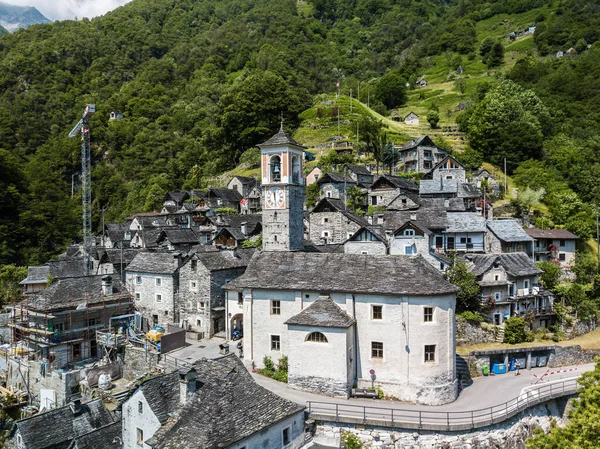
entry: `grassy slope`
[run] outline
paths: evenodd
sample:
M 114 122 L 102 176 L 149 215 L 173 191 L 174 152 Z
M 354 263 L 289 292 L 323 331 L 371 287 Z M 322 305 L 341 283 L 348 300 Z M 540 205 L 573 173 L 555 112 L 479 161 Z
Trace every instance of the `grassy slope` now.
M 328 153 L 328 149 L 316 148 L 330 141 L 331 137 L 339 135 L 351 141 L 357 141 L 356 123 L 362 115 L 369 115 L 383 122 L 389 137 L 396 144 L 404 143 L 412 138 L 426 134 L 444 139 L 457 150 L 463 149 L 466 144 L 465 134 L 442 129 L 455 126 L 459 103 L 468 103 L 479 85 L 483 83 L 496 82 L 498 75 L 511 68 L 520 55 L 534 52 L 533 35 L 527 35 L 512 42 L 508 39 L 508 34 L 515 30 L 523 30 L 536 21 L 540 14 L 549 15 L 553 12 L 546 6 L 523 13 L 513 15 L 501 14 L 476 23 L 477 40 L 479 44 L 487 37 L 501 39 L 505 47 L 505 65 L 499 69 L 489 70 L 478 55 L 472 60 L 461 54 L 464 75 L 457 75 L 452 63 L 457 54 L 451 53 L 425 58 L 423 74 L 429 83 L 427 87 L 410 89 L 406 106 L 393 112 L 403 116 L 414 110 L 420 117 L 422 123 L 418 126 L 413 126 L 391 120 L 380 115 L 362 103 L 345 95 L 340 96 L 323 94 L 316 97 L 314 106 L 301 114 L 302 124 L 294 135 L 295 139 L 305 145 L 319 157 Z M 427 112 L 433 104 L 439 108 L 440 129 L 432 130 L 426 120 Z M 233 175 L 254 176 L 258 174 L 258 169 L 249 169 L 245 167 L 238 167 L 218 178 L 220 182 Z M 512 179 L 508 177 L 509 197 L 496 205 L 507 202 L 516 195 L 517 189 Z M 299 14 L 305 16 L 310 15 L 310 4 L 301 0 L 298 4 Z M 467 91 L 463 95 L 456 86 L 456 79 L 466 79 Z M 336 108 L 340 106 L 340 122 L 339 129 Z M 502 178 L 503 174 L 496 169 L 497 177 Z M 309 167 L 317 163 L 308 163 Z

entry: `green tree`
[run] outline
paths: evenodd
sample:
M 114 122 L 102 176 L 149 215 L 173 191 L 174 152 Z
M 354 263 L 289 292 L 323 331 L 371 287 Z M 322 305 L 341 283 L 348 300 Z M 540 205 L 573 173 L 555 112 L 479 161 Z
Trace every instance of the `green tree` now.
M 501 42 L 498 41 L 493 44 L 490 51 L 487 55 L 486 62 L 488 68 L 492 68 L 501 66 L 504 62 L 504 47 Z
M 514 201 L 516 205 L 521 209 L 521 216 L 528 217 L 533 207 L 541 202 L 545 194 L 545 190 L 542 188 L 535 190 L 528 187 L 519 191 L 515 200 Z
M 346 194 L 347 198 L 346 203 L 348 208 L 361 215 L 363 215 L 365 211 L 366 197 L 366 193 L 360 187 L 356 186 L 352 186 L 347 189 Z
M 436 129 L 438 125 L 440 119 L 439 114 L 437 111 L 433 110 L 429 110 L 427 116 L 427 120 L 430 125 L 432 129 Z
M 8 304 L 19 301 L 22 297 L 22 290 L 19 282 L 27 277 L 27 267 L 20 267 L 13 265 L 4 265 L 0 267 L 0 305 Z
M 510 344 L 516 344 L 524 342 L 527 340 L 527 324 L 523 317 L 510 317 L 504 321 L 504 338 L 503 342 Z
M 564 427 L 555 426 L 551 427 L 549 433 L 545 434 L 541 429 L 534 430 L 534 437 L 526 440 L 526 449 L 558 449 L 562 448 L 579 449 L 592 449 L 598 446 L 600 439 L 600 361 L 597 357 L 595 370 L 581 374 L 583 375 L 577 380 L 581 387 L 578 391 L 578 397 L 570 402 L 571 408 L 568 413 L 568 421 Z
M 481 151 L 486 160 L 498 166 L 502 166 L 505 157 L 509 163 L 508 167 L 510 173 L 516 167 L 519 162 L 532 158 L 540 158 L 542 150 L 544 136 L 550 132 L 550 116 L 549 111 L 533 91 L 524 89 L 512 81 L 506 80 L 487 92 L 484 99 L 475 108 L 470 116 L 468 124 L 468 135 L 471 147 L 476 150 Z
M 495 44 L 495 40 L 489 36 L 484 38 L 480 45 L 479 52 L 480 56 L 481 56 L 485 59 L 491 50 L 494 44 Z
M 406 79 L 404 78 L 399 70 L 395 70 L 389 72 L 380 78 L 375 87 L 375 98 L 382 102 L 388 110 L 404 105 L 407 99 L 406 86 Z
M 305 187 L 305 195 L 306 199 L 307 207 L 310 208 L 314 207 L 319 199 L 320 195 L 320 187 L 316 182 L 309 185 Z
M 544 288 L 548 290 L 553 291 L 559 283 L 561 274 L 560 267 L 558 264 L 551 261 L 544 261 L 540 262 L 537 262 L 536 265 L 542 272 L 539 278 L 540 282 Z
M 577 250 L 575 254 L 574 262 L 571 268 L 576 277 L 576 282 L 582 284 L 587 284 L 591 283 L 597 273 L 598 275 L 598 262 L 595 254 L 590 251 L 583 251 Z
M 465 261 L 455 254 L 450 254 L 450 267 L 446 273 L 449 282 L 450 282 L 458 287 L 456 311 L 458 313 L 466 311 L 477 312 L 480 307 L 480 289 L 476 282 L 476 275 L 469 271 L 468 267 Z

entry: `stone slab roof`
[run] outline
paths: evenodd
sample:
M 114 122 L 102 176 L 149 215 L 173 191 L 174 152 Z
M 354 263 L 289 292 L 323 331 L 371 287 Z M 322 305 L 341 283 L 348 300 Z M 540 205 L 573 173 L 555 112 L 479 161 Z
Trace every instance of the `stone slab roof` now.
M 246 185 L 256 185 L 258 182 L 256 178 L 250 177 L 241 176 L 237 175 L 238 176 L 235 176 L 231 179 L 237 179 L 241 184 Z
M 122 445 L 122 425 L 120 421 L 116 421 L 91 432 L 75 438 L 69 449 L 121 449 Z
M 293 325 L 312 326 L 342 328 L 348 328 L 354 324 L 355 320 L 344 311 L 328 296 L 320 296 L 319 298 L 299 313 L 287 320 L 284 324 Z
M 305 149 L 308 148 L 300 144 L 296 141 L 287 133 L 283 129 L 283 127 L 281 127 L 278 132 L 273 136 L 263 143 L 257 145 L 259 148 L 273 146 L 278 146 L 291 145 Z
M 10 434 L 14 434 L 18 430 L 23 440 L 23 447 L 30 449 L 66 448 L 73 439 L 107 425 L 113 423 L 113 418 L 100 399 L 80 405 L 79 412 L 75 413 L 71 405 L 65 406 L 32 416 L 15 422 Z
M 419 185 L 419 195 L 432 194 L 439 194 L 458 193 L 458 182 L 456 179 L 442 180 L 430 180 L 422 179 Z
M 419 186 L 414 182 L 406 178 L 401 177 L 397 176 L 385 175 L 385 174 L 380 176 L 376 179 L 371 187 L 372 191 L 376 189 L 380 186 L 387 184 L 395 188 L 412 191 L 419 192 Z
M 180 409 L 178 414 L 157 432 L 152 440 L 152 446 L 157 449 L 206 448 L 212 449 L 229 447 L 262 431 L 288 417 L 302 412 L 303 406 L 282 398 L 260 386 L 256 383 L 238 358 L 234 354 L 215 360 L 204 359 L 195 364 L 198 374 L 198 378 L 201 386 L 191 399 Z
M 164 239 L 168 239 L 170 243 L 175 244 L 196 244 L 199 242 L 199 238 L 193 230 L 188 228 L 178 228 L 174 229 L 164 229 L 158 238 L 158 241 L 162 241 Z
M 458 194 L 459 198 L 477 198 L 481 196 L 481 189 L 472 183 L 460 183 L 458 186 Z
M 537 228 L 528 228 L 524 230 L 529 236 L 535 239 L 562 239 L 566 240 L 571 239 L 579 239 L 579 237 L 565 229 L 560 229 L 544 230 Z
M 340 173 L 327 173 L 317 179 L 317 184 L 320 186 L 328 183 L 339 184 L 356 185 L 356 181 L 346 174 Z
M 136 255 L 127 268 L 127 272 L 153 273 L 158 274 L 172 274 L 176 272 L 179 267 L 180 252 L 144 252 Z
M 256 250 L 255 248 L 241 248 L 234 250 L 210 251 L 197 252 L 190 257 L 199 260 L 208 270 L 213 271 L 223 270 L 237 268 L 243 268 L 247 266 Z
M 209 188 L 208 191 L 207 198 L 220 198 L 226 201 L 231 202 L 235 202 L 239 203 L 243 198 L 241 193 L 237 191 L 232 189 L 222 188 Z
M 347 170 L 358 175 L 372 175 L 371 171 L 364 166 L 361 165 L 347 164 L 344 166 L 348 169 Z
M 420 229 L 439 230 L 445 229 L 447 225 L 447 214 L 445 210 L 436 208 L 424 208 L 422 207 L 416 210 L 402 211 L 389 211 L 383 213 L 384 220 L 383 227 L 388 231 L 394 232 L 399 228 L 409 221 L 414 222 Z
M 28 272 L 27 277 L 18 284 L 22 285 L 33 284 L 38 283 L 47 282 L 49 275 L 50 271 L 48 266 L 28 266 Z
M 245 274 L 227 284 L 224 288 L 231 289 L 246 288 L 284 290 L 305 290 L 325 292 L 366 293 L 393 295 L 417 295 L 444 294 L 456 292 L 456 288 L 442 277 L 430 264 L 420 257 L 406 256 L 379 256 L 331 253 L 273 252 L 256 252 L 250 263 Z
M 43 290 L 30 296 L 25 304 L 29 310 L 44 311 L 60 310 L 68 308 L 73 309 L 79 306 L 87 304 L 89 306 L 96 304 L 115 302 L 122 302 L 124 309 L 131 298 L 125 286 L 119 281 L 118 276 L 96 275 L 94 276 L 86 276 L 74 278 L 64 278 L 54 281 L 50 286 Z M 102 280 L 105 276 L 111 278 L 112 286 L 112 293 L 103 295 Z
M 170 416 L 177 410 L 180 402 L 180 384 L 178 372 L 172 373 L 150 379 L 143 383 L 138 387 L 138 391 L 141 390 L 149 406 L 161 424 L 165 424 Z
M 447 212 L 447 225 L 446 232 L 448 233 L 487 232 L 486 220 L 475 212 Z
M 487 254 L 468 256 L 473 265 L 469 268 L 476 276 L 480 276 L 497 264 L 503 267 L 509 275 L 516 277 L 527 276 L 532 276 L 541 274 L 542 272 L 533 262 L 527 254 L 520 252 L 515 253 Z
M 112 242 L 117 242 L 125 240 L 125 233 L 129 231 L 130 223 L 107 223 L 105 227 L 105 231 L 108 236 Z
M 486 222 L 488 229 L 500 240 L 507 243 L 514 242 L 524 242 L 522 241 L 532 242 L 533 238 L 529 236 L 517 221 L 513 220 L 494 220 Z

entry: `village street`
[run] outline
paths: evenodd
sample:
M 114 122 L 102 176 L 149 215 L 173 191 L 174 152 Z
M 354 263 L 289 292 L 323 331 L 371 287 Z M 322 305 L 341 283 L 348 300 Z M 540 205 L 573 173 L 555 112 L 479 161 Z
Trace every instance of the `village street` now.
M 430 406 L 397 401 L 356 398 L 344 399 L 324 396 L 291 389 L 285 384 L 260 375 L 253 372 L 253 377 L 257 383 L 282 397 L 300 404 L 305 404 L 309 401 L 324 402 L 332 404 L 338 404 L 418 411 L 437 411 L 442 412 L 467 411 L 486 408 L 504 403 L 519 396 L 525 388 L 532 386 L 536 381 L 532 374 L 539 377 L 548 371 L 553 372 L 561 371 L 560 373 L 546 376 L 547 382 L 539 382 L 536 386 L 572 379 L 584 372 L 594 370 L 594 364 L 588 364 L 575 367 L 547 368 L 534 368 L 530 370 L 522 370 L 520 376 L 515 376 L 513 372 L 506 374 L 476 378 L 471 385 L 463 390 L 456 401 L 442 406 Z M 572 371 L 568 370 L 578 368 Z

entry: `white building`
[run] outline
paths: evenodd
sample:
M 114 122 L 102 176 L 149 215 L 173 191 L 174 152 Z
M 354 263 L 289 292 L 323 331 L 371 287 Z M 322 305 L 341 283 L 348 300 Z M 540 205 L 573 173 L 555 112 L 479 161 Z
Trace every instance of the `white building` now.
M 297 449 L 304 445 L 304 407 L 280 397 L 256 384 L 237 356 L 231 354 L 216 360 L 201 359 L 190 369 L 169 374 L 145 381 L 123 405 L 123 449 L 166 449 L 227 447 L 232 448 Z
M 574 261 L 576 247 L 576 243 L 579 237 L 564 229 L 545 230 L 536 228 L 529 228 L 524 230 L 527 235 L 534 239 L 534 255 L 535 261 L 545 261 L 554 260 L 558 262 L 562 268 L 569 268 Z
M 284 252 L 264 252 L 255 255 L 244 274 L 227 285 L 226 316 L 243 316 L 244 340 L 244 362 L 262 368 L 264 356 L 276 362 L 286 354 L 289 361 L 289 385 L 294 388 L 337 396 L 347 396 L 354 385 L 360 388 L 380 387 L 385 394 L 403 400 L 429 404 L 441 404 L 453 401 L 457 395 L 455 368 L 455 328 L 454 319 L 456 288 L 450 284 L 432 267 L 420 257 L 400 256 L 375 256 L 355 254 Z

